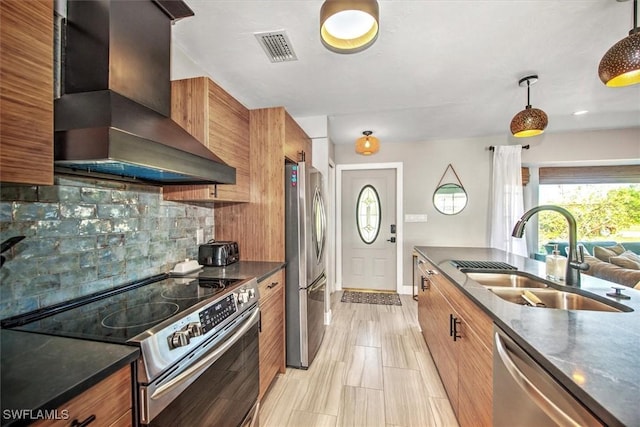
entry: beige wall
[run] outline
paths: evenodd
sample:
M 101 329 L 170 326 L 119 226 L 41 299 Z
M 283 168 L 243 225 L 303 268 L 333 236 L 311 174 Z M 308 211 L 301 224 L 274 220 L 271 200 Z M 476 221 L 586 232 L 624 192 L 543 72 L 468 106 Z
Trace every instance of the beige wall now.
M 488 149 L 490 145 L 514 143 L 503 136 L 482 138 L 429 141 L 420 143 L 386 144 L 382 140 L 380 152 L 368 158 L 354 153 L 354 145 L 335 145 L 335 164 L 399 162 L 404 163 L 404 199 L 403 208 L 404 214 L 428 214 L 427 223 L 404 223 L 404 284 L 411 284 L 411 252 L 414 245 L 471 246 L 488 246 L 488 221 L 492 155 Z M 523 151 L 523 163 L 535 165 L 552 164 L 640 164 L 640 128 L 620 130 L 548 134 L 521 142 L 531 145 L 531 149 Z M 431 202 L 433 193 L 449 162 L 453 166 L 468 193 L 469 199 L 466 209 L 458 215 L 446 216 L 437 212 Z

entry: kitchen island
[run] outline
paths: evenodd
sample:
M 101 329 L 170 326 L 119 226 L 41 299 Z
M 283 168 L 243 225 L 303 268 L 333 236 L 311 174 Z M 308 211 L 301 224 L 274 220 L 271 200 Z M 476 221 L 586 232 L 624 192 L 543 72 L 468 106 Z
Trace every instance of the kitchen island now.
M 612 283 L 582 274 L 581 289 L 634 310 L 627 312 L 608 312 L 577 310 L 561 310 L 518 305 L 503 300 L 456 268 L 450 260 L 498 261 L 508 263 L 521 271 L 545 278 L 545 263 L 497 250 L 484 248 L 444 247 L 416 246 L 415 250 L 434 265 L 437 269 L 492 319 L 494 323 L 504 331 L 580 401 L 604 422 L 609 425 L 640 426 L 640 409 L 637 404 L 640 393 L 640 369 L 637 364 L 640 351 L 640 291 L 625 288 L 624 293 L 631 296 L 631 300 L 618 300 L 605 296 L 611 289 Z

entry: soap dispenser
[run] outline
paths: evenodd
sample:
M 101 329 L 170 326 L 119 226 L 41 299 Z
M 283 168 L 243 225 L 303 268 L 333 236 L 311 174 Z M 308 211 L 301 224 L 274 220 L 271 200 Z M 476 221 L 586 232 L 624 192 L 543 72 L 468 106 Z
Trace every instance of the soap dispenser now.
M 567 259 L 559 254 L 558 245 L 556 244 L 551 254 L 546 256 L 545 262 L 546 264 L 546 275 L 548 279 L 560 281 L 560 280 L 564 280 L 566 264 Z
M 556 267 L 555 275 L 555 279 L 561 281 L 565 281 L 565 276 L 568 258 L 560 254 L 560 252 L 556 249 L 553 254 L 556 255 L 556 260 L 555 269 Z M 557 248 L 557 244 L 556 247 Z

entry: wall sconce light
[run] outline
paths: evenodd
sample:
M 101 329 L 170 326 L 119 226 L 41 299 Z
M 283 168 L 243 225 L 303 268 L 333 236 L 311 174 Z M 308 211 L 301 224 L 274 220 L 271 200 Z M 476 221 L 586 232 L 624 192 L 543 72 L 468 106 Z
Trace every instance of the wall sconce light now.
M 378 36 L 379 22 L 379 7 L 376 0 L 325 0 L 320 10 L 320 34 L 323 45 L 328 49 L 337 53 L 355 53 L 366 49 L 374 43 Z
M 538 80 L 538 75 L 530 75 L 519 80 L 519 86 L 527 85 L 527 104 L 525 109 L 516 114 L 513 118 L 510 125 L 511 133 L 516 137 L 529 137 L 538 135 L 543 133 L 548 123 L 548 117 L 544 111 L 536 108 L 532 108 L 530 104 L 530 85 L 535 84 Z
M 370 131 L 362 131 L 364 136 L 357 139 L 356 142 L 355 149 L 356 153 L 363 155 L 371 155 L 379 151 L 380 145 L 379 139 L 370 135 L 374 132 Z
M 620 87 L 632 85 L 640 83 L 640 29 L 637 23 L 637 0 L 633 0 L 633 27 L 630 31 L 628 36 L 615 44 L 604 55 L 600 62 L 598 72 L 600 78 L 605 85 L 609 87 Z

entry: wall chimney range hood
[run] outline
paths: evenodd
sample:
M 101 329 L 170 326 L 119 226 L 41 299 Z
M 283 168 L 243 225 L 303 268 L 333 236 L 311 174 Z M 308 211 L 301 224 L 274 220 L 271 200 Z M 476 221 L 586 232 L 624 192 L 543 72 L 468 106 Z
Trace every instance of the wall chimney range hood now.
M 170 119 L 171 98 L 170 67 L 171 21 L 193 15 L 191 10 L 183 1 L 169 0 L 122 1 L 118 0 L 68 0 L 62 59 L 63 69 L 62 96 L 55 101 L 55 165 L 82 174 L 104 174 L 161 185 L 182 184 L 235 184 L 235 168 L 227 165 L 195 138 Z

